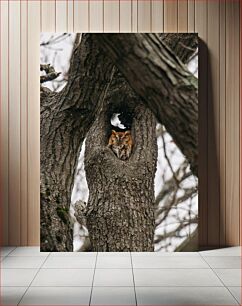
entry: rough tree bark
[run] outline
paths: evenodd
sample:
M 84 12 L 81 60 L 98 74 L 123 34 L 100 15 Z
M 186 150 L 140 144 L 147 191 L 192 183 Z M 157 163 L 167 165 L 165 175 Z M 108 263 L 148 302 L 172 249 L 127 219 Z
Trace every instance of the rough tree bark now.
M 41 251 L 72 251 L 72 226 L 69 219 L 69 209 L 75 171 L 80 150 L 83 141 L 99 109 L 101 102 L 105 95 L 110 83 L 114 70 L 113 65 L 106 57 L 90 35 L 83 35 L 80 46 L 75 49 L 70 65 L 69 80 L 65 88 L 59 93 L 54 93 L 41 86 L 41 109 L 40 132 L 41 150 L 40 154 L 41 158 L 41 181 L 40 194 L 41 216 Z
M 118 35 L 114 34 L 110 34 L 102 36 L 94 34 L 100 45 L 106 53 L 112 60 L 137 94 L 141 96 L 148 107 L 156 114 L 158 121 L 164 125 L 166 129 L 189 162 L 194 175 L 198 175 L 198 87 L 197 80 L 186 68 L 182 63 L 157 35 L 153 34 L 135 34 L 137 35 L 124 34 Z
M 75 50 L 71 61 L 68 85 L 59 93 L 53 93 L 41 86 L 41 195 L 41 251 L 72 251 L 72 226 L 69 221 L 68 214 L 75 171 L 79 152 L 83 141 L 91 125 L 99 112 L 100 105 L 105 97 L 114 75 L 115 69 L 113 64 L 105 54 L 101 51 L 93 34 L 87 34 L 82 37 L 81 43 Z M 173 117 L 168 112 L 167 116 L 173 121 Z M 176 70 L 173 66 L 171 70 Z M 170 75 L 164 75 L 165 78 Z
M 157 146 L 155 134 L 156 128 L 156 120 L 154 115 L 147 107 L 140 103 L 131 110 L 132 101 L 121 101 L 119 108 L 116 104 L 115 112 L 131 111 L 133 119 L 132 128 L 132 136 L 134 145 L 131 156 L 127 161 L 123 161 L 117 158 L 115 154 L 107 146 L 109 137 L 111 133 L 111 127 L 110 120 L 112 113 L 112 105 L 105 104 L 103 110 L 89 131 L 86 139 L 85 158 L 85 168 L 89 191 L 89 197 L 86 214 L 88 230 L 92 251 L 154 251 L 154 231 L 155 227 L 154 204 L 155 199 L 154 194 L 154 181 L 157 159 Z
M 198 37 L 199 36 L 194 33 L 161 33 L 163 34 L 159 34 L 159 38 L 164 42 L 166 46 L 170 48 L 173 53 L 183 62 L 181 63 L 187 64 L 190 59 L 192 58 L 197 51 L 198 45 Z

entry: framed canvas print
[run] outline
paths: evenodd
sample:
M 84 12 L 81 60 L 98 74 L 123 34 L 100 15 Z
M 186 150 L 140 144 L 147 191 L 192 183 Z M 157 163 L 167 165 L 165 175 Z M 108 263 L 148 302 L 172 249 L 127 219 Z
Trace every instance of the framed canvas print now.
M 41 183 L 40 194 L 41 216 L 41 251 L 61 252 L 160 252 L 195 251 L 198 247 L 198 40 L 197 34 L 158 33 L 124 34 L 49 33 L 42 33 L 40 37 L 40 82 L 41 124 L 40 128 L 41 140 Z

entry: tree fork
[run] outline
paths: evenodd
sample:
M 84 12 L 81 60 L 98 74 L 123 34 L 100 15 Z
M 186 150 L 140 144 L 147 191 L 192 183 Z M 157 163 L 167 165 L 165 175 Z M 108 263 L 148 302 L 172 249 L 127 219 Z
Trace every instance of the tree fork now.
M 80 45 L 75 48 L 71 61 L 69 73 L 70 73 L 68 82 L 64 89 L 59 93 L 55 93 L 41 86 L 41 117 L 40 122 L 41 126 L 40 131 L 41 150 L 40 154 L 41 160 L 41 179 L 40 194 L 41 216 L 41 251 L 72 251 L 72 226 L 69 219 L 69 210 L 76 166 L 77 166 L 78 157 L 82 143 L 96 115 L 99 111 L 100 106 L 112 79 L 114 68 L 112 63 L 108 60 L 91 35 L 83 35 Z
M 112 60 L 134 90 L 145 102 L 157 117 L 158 121 L 164 125 L 166 129 L 189 162 L 193 172 L 197 177 L 198 171 L 198 87 L 197 80 L 186 68 L 182 63 L 157 35 L 153 34 L 109 34 L 101 36 L 97 34 L 93 34 L 105 52 Z
M 71 59 L 68 82 L 64 89 L 59 93 L 54 93 L 47 89 L 41 86 L 41 195 L 41 251 L 72 251 L 72 226 L 67 218 L 67 212 L 69 208 L 74 177 L 79 152 L 83 141 L 91 125 L 98 114 L 111 82 L 116 85 L 115 93 L 118 93 L 122 82 L 127 84 L 127 82 L 116 73 L 114 78 L 114 65 L 99 47 L 93 34 L 82 34 L 81 43 L 76 45 Z M 138 97 L 130 88 L 129 92 L 134 96 Z M 184 48 L 181 44 L 179 48 Z

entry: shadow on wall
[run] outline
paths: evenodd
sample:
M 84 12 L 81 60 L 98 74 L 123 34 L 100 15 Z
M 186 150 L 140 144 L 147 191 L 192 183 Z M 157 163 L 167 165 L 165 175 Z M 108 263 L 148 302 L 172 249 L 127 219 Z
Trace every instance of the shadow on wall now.
M 213 245 L 216 247 L 220 246 L 219 240 L 221 224 L 219 224 L 220 216 L 220 201 L 219 188 L 220 184 L 219 161 L 219 105 L 216 105 L 215 100 L 218 90 L 213 82 L 215 76 L 212 75 L 212 65 L 220 64 L 213 57 L 204 41 L 199 38 L 199 79 L 199 137 L 199 166 L 198 168 L 199 178 L 199 243 L 200 249 L 207 245 Z

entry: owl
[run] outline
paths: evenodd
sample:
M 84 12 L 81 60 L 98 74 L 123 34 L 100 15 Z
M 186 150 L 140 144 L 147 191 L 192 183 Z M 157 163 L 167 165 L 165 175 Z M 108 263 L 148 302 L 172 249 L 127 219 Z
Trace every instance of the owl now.
M 131 131 L 129 130 L 122 132 L 117 132 L 114 130 L 112 130 L 112 133 L 109 139 L 108 146 L 108 147 L 112 149 L 112 150 L 118 158 L 122 160 L 126 160 L 130 157 L 132 149 L 133 144 L 131 135 Z

